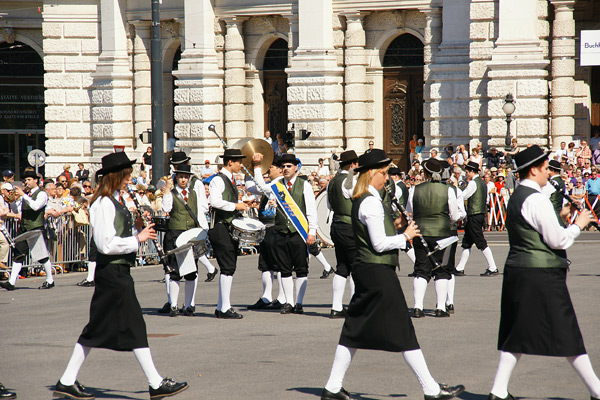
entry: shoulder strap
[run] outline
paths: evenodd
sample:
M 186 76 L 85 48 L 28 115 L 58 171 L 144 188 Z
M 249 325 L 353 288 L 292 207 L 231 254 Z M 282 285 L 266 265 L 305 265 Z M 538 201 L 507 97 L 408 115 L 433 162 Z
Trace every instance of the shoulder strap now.
M 197 227 L 201 226 L 200 225 L 195 214 L 181 195 L 176 189 L 173 189 L 172 192 L 174 196 L 175 197 L 180 201 L 181 201 L 190 215 L 196 226 Z

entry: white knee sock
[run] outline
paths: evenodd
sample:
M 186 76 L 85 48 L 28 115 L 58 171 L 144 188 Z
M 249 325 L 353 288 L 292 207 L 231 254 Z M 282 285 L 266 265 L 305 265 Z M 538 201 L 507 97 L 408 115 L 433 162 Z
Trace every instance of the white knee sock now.
M 70 386 L 74 384 L 77 378 L 78 373 L 86 358 L 90 351 L 90 347 L 83 346 L 76 342 L 73 352 L 66 369 L 60 379 L 61 383 L 66 386 Z
M 303 299 L 306 291 L 307 285 L 307 277 L 304 277 L 300 278 L 296 278 L 296 303 L 303 304 Z
M 332 310 L 338 311 L 342 311 L 343 307 L 343 297 L 345 289 L 347 279 L 343 277 L 336 274 L 333 279 L 332 283 L 333 295 L 332 306 Z
M 278 294 L 277 301 L 279 301 L 279 303 L 284 304 L 286 303 L 286 299 L 282 281 L 281 272 L 277 272 L 278 290 Z
M 600 381 L 594 371 L 589 358 L 588 354 L 585 354 L 574 357 L 567 357 L 568 361 L 587 387 L 589 391 L 591 396 L 596 398 L 600 398 Z
M 166 273 L 168 274 L 165 274 L 165 283 L 167 299 L 168 302 L 171 303 L 170 292 L 170 274 Z
M 171 307 L 177 307 L 178 303 L 178 298 L 180 286 L 179 288 L 179 281 L 170 280 L 169 284 L 169 288 L 170 300 Z
M 441 310 L 446 311 L 446 301 L 448 294 L 449 279 L 439 279 L 434 282 L 436 292 L 437 304 L 436 308 Z
M 146 348 L 138 348 L 133 350 L 134 355 L 141 367 L 143 371 L 147 378 L 149 384 L 153 389 L 157 389 L 160 385 L 162 381 L 162 377 L 158 372 L 153 362 L 150 350 L 147 346 Z
M 348 348 L 339 344 L 336 349 L 334 360 L 329 379 L 325 387 L 330 393 L 337 393 L 341 390 L 345 374 L 356 352 L 356 348 Z
M 495 263 L 491 249 L 487 246 L 482 252 L 488 264 L 488 269 L 491 271 L 497 271 L 497 267 Z
M 466 264 L 468 261 L 470 254 L 471 250 L 470 248 L 468 249 L 463 249 L 459 263 L 456 267 L 456 270 L 460 271 L 464 271 Z
M 13 263 L 10 276 L 9 281 L 13 286 L 15 285 L 22 267 L 22 263 L 18 262 L 13 262 Z
M 283 303 L 288 303 L 292 305 L 293 306 L 295 305 L 294 298 L 294 285 L 293 278 L 291 277 L 282 277 L 281 279 L 285 298 L 285 302 Z
M 351 299 L 354 295 L 355 291 L 355 283 L 352 277 L 352 275 L 351 274 L 348 278 L 349 282 L 350 292 L 350 297 Z
M 422 387 L 425 395 L 436 395 L 440 393 L 440 387 L 431 374 L 426 363 L 422 350 L 418 349 L 416 350 L 406 351 L 402 353 L 406 362 L 416 376 Z
M 424 308 L 424 297 L 426 293 L 428 281 L 421 277 L 415 277 L 413 282 L 414 298 L 414 307 L 423 310 Z
M 215 269 L 215 268 L 205 255 L 204 255 L 199 258 L 199 262 L 205 267 L 208 273 L 214 273 Z
M 267 303 L 271 303 L 272 301 L 272 296 L 273 276 L 273 272 L 269 271 L 264 271 L 266 272 L 262 272 L 261 276 L 263 287 L 263 293 L 262 298 L 263 302 Z
M 321 263 L 325 271 L 328 272 L 331 270 L 331 266 L 330 265 L 327 261 L 322 252 L 320 252 L 315 258 Z
M 415 260 L 415 252 L 413 247 L 406 252 L 407 257 L 410 259 L 414 266 Z
M 54 282 L 52 274 L 52 265 L 49 259 L 43 265 L 46 275 L 46 282 L 50 284 Z
M 493 386 L 490 392 L 494 395 L 501 398 L 506 398 L 508 395 L 508 386 L 512 373 L 518 362 L 522 354 L 511 353 L 502 351 L 501 350 L 498 368 L 496 374 Z
M 194 292 L 195 294 L 197 280 L 193 280 L 195 281 L 185 281 L 185 298 L 184 307 L 190 307 L 195 305 L 194 300 Z
M 190 301 L 190 306 L 194 306 L 195 304 L 195 297 L 197 292 L 198 280 L 198 276 L 196 276 L 196 278 L 194 281 L 192 296 L 191 300 Z
M 94 281 L 95 277 L 96 262 L 91 261 L 93 262 L 87 262 L 88 268 L 88 274 L 86 279 L 89 283 L 90 282 Z
M 452 276 L 448 283 L 448 288 L 446 301 L 446 305 L 453 305 L 454 303 L 455 284 L 456 280 L 454 275 L 452 275 Z
M 228 311 L 231 307 L 230 297 L 233 278 L 233 276 L 225 275 L 221 274 L 219 282 L 219 294 L 221 306 L 220 311 L 224 312 Z

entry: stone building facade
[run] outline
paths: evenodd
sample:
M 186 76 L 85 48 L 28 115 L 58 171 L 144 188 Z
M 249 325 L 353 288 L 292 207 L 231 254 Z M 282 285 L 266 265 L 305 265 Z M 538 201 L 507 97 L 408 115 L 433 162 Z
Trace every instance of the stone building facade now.
M 600 125 L 599 105 L 593 102 L 592 89 L 600 90 L 598 67 L 579 67 L 578 57 L 579 30 L 600 28 L 600 4 L 592 0 L 243 0 L 168 0 L 161 5 L 161 21 L 165 131 L 179 139 L 176 145 L 189 151 L 197 164 L 222 152 L 221 142 L 206 128 L 213 123 L 229 144 L 248 137 L 262 137 L 265 131 L 282 132 L 292 126 L 313 132 L 307 141 L 296 141 L 296 152 L 308 166 L 324 156 L 350 148 L 362 151 L 370 139 L 406 166 L 409 141 L 414 134 L 424 137 L 427 149 L 440 149 L 446 145 L 481 141 L 486 146 L 503 146 L 507 128 L 502 106 L 508 92 L 517 100 L 510 133 L 522 144 L 535 143 L 556 149 L 562 141 L 588 137 L 593 125 Z M 150 2 L 139 0 L 53 0 L 24 2 L 8 0 L 0 11 L 0 59 L 16 47 L 31 49 L 43 64 L 43 127 L 6 125 L 0 120 L 0 139 L 16 135 L 11 145 L 20 151 L 18 135 L 35 134 L 42 138 L 48 156 L 47 175 L 57 175 L 64 163 L 86 162 L 96 169 L 101 157 L 119 146 L 138 158 L 146 147 L 137 136 L 151 126 L 150 46 L 151 28 Z M 11 83 L 10 67 L 0 68 L 0 87 Z M 7 108 L 0 97 L 0 118 Z

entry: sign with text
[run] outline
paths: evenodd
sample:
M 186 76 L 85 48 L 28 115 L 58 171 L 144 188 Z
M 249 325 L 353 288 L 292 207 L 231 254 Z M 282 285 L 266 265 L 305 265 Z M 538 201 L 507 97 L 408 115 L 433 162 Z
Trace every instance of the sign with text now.
M 581 30 L 580 51 L 580 66 L 600 66 L 600 30 Z

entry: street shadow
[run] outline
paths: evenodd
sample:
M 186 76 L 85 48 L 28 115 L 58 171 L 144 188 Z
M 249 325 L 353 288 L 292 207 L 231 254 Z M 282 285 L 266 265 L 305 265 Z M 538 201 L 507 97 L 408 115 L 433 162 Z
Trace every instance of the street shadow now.
M 384 395 L 382 394 L 366 393 L 350 392 L 353 399 L 360 400 L 377 400 L 383 396 L 386 396 L 390 398 L 405 398 L 408 397 L 404 394 L 388 394 Z M 299 387 L 295 388 L 290 388 L 286 391 L 293 391 L 305 394 L 308 394 L 320 397 L 323 389 L 322 388 L 306 387 Z M 373 396 L 377 396 L 377 398 L 371 397 Z
M 94 395 L 96 399 L 130 399 L 135 400 L 139 398 L 138 394 L 147 393 L 147 391 L 133 391 L 129 392 L 117 391 L 109 389 L 103 388 L 92 388 L 86 387 L 86 392 L 90 393 Z M 49 390 L 53 392 L 55 385 L 46 386 Z M 127 395 L 128 392 L 132 395 Z M 135 397 L 131 396 L 135 395 Z
M 467 391 L 466 391 L 457 396 L 457 397 L 464 400 L 487 400 L 488 396 L 488 394 L 483 394 L 471 393 Z M 517 397 L 514 398 L 517 399 Z

